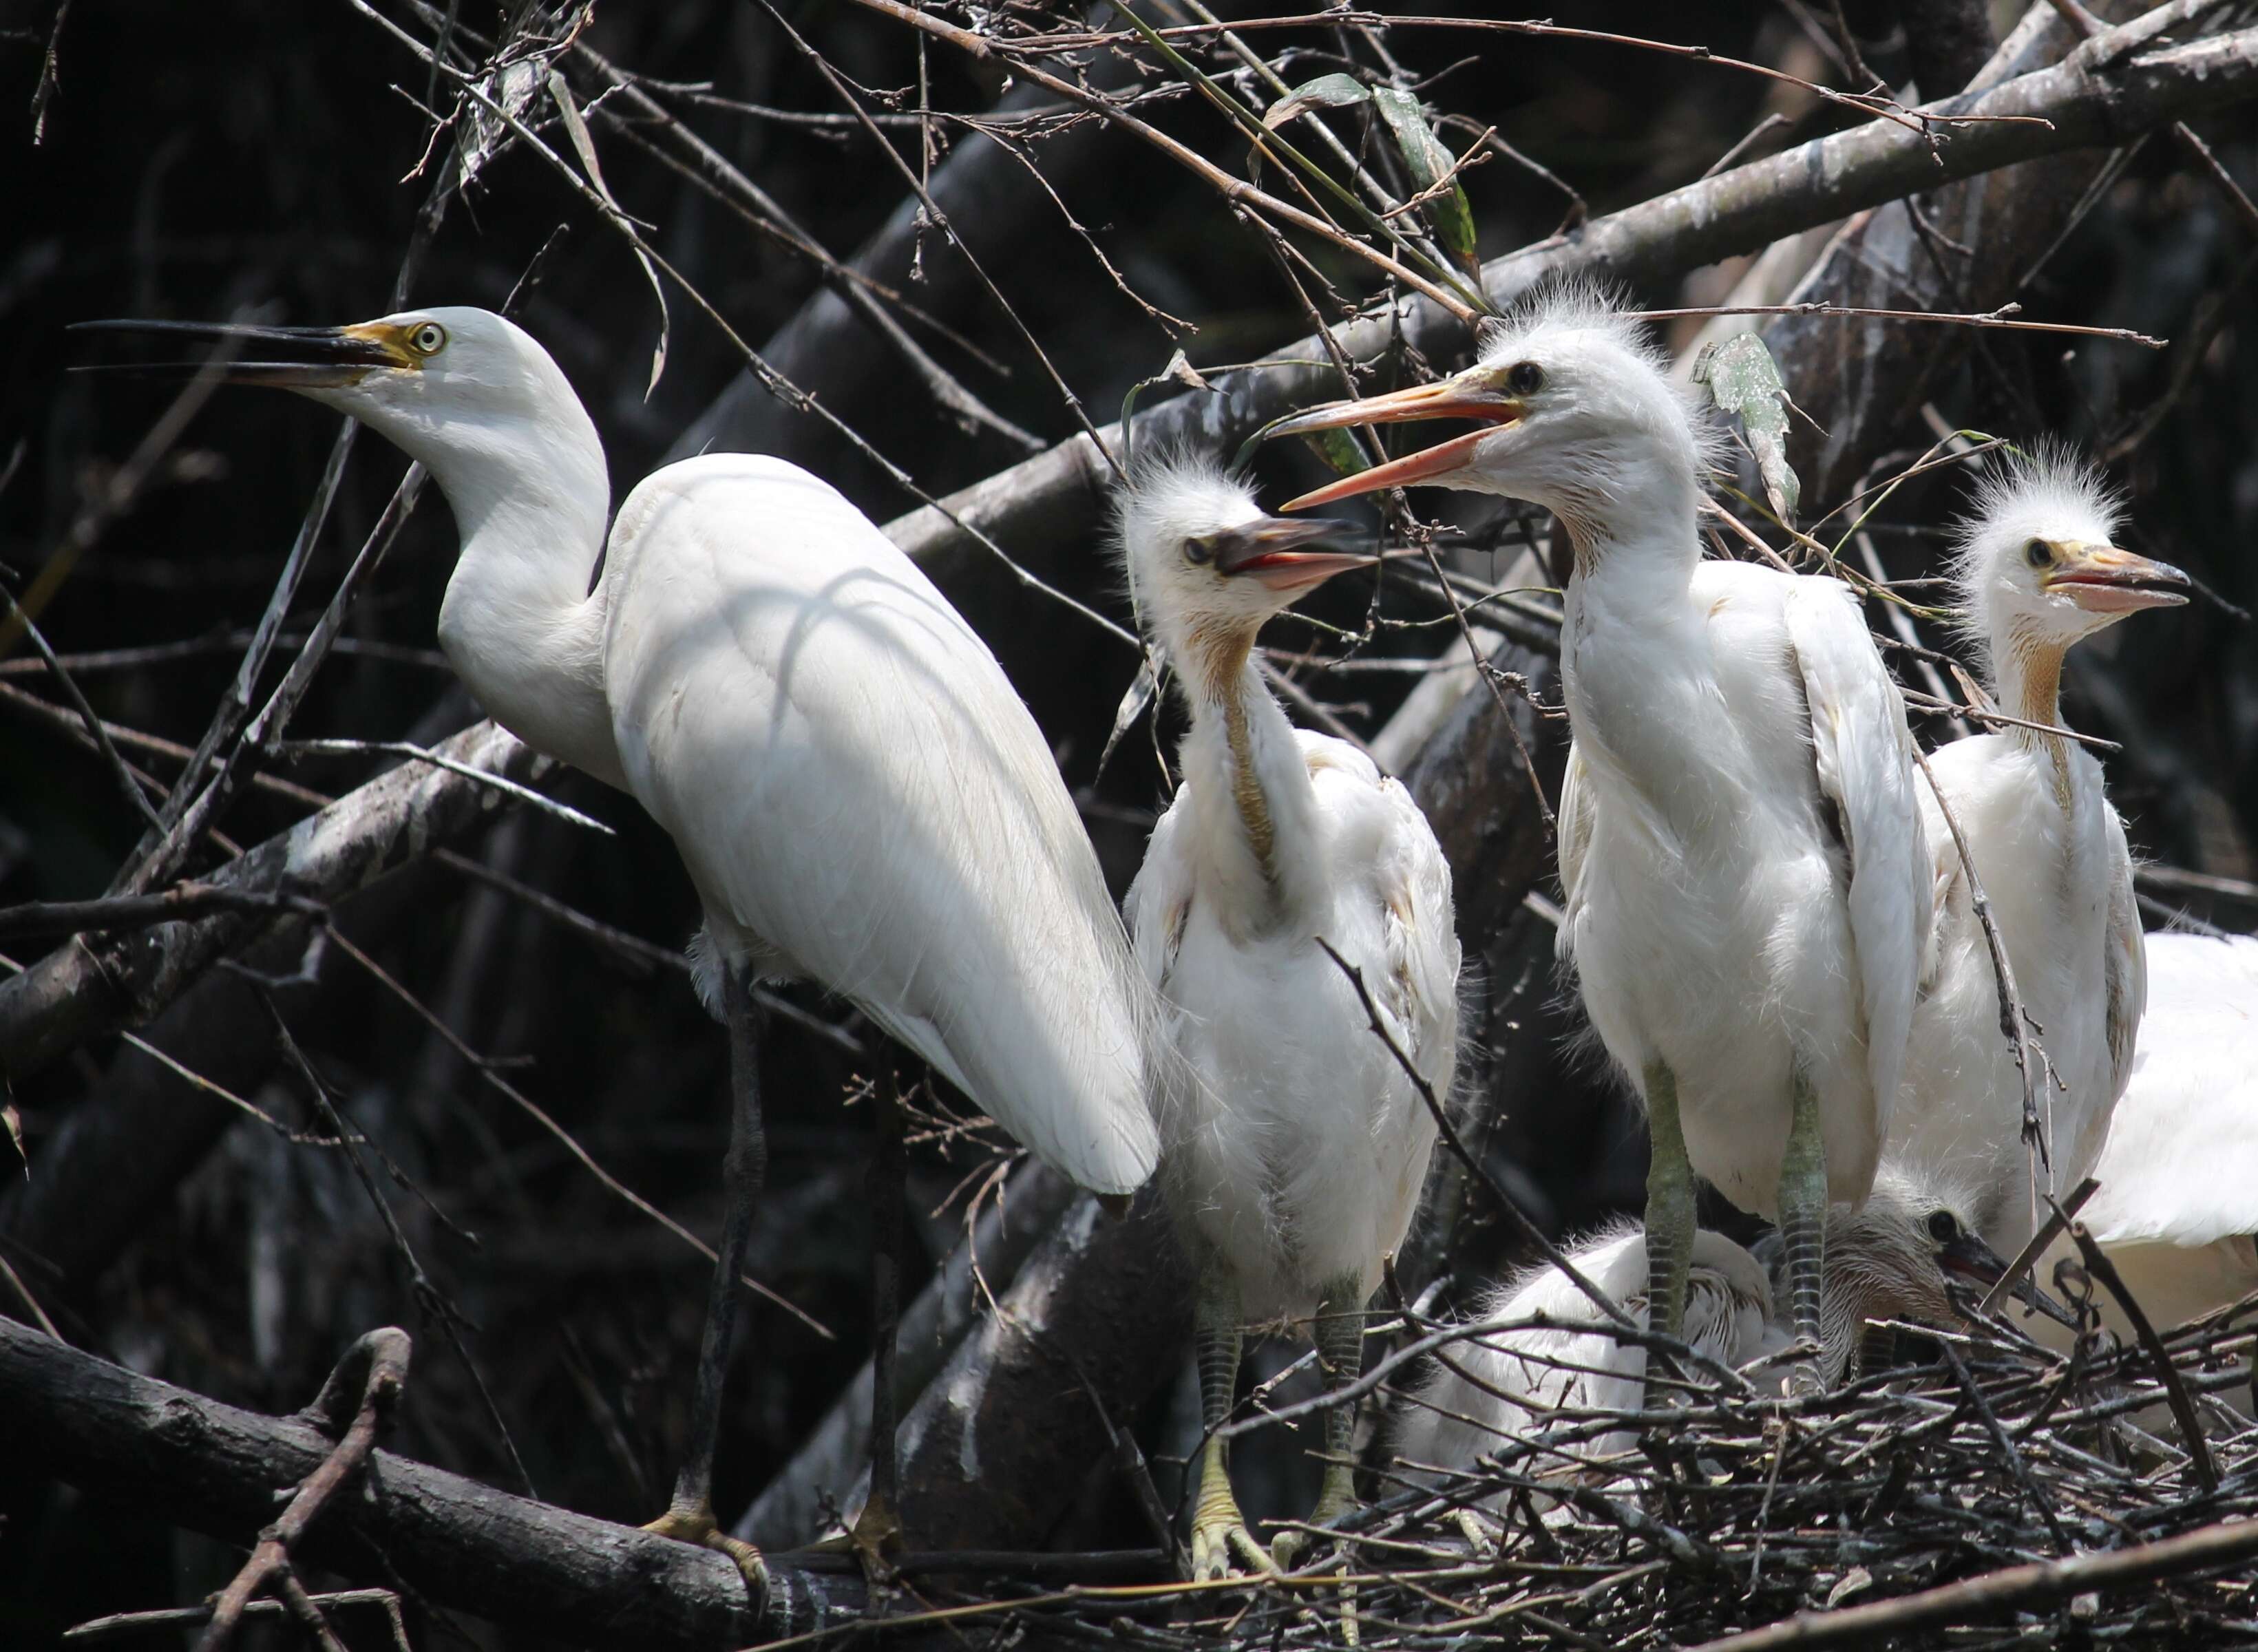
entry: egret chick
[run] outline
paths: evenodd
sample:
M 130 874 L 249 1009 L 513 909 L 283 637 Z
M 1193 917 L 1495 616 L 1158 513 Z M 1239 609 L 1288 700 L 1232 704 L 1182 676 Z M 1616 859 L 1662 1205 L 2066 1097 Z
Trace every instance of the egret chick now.
M 1595 1305 L 1557 1269 L 1545 1265 L 1495 1289 L 1471 1318 L 1502 1329 L 1447 1346 L 1434 1374 L 1404 1400 L 1395 1450 L 1409 1471 L 1467 1471 L 1509 1441 L 1538 1441 L 1536 1450 L 1513 1466 L 1526 1474 L 1605 1480 L 1605 1463 L 1632 1448 L 1630 1430 L 1599 1431 L 1577 1413 L 1640 1410 L 1648 1351 L 1610 1335 Z M 1981 1294 L 1999 1280 L 2007 1266 L 1978 1233 L 1969 1191 L 1899 1169 L 1885 1159 L 1863 1207 L 1835 1206 L 1828 1214 L 1821 1315 L 1823 1369 L 1830 1383 L 1859 1375 L 1867 1326 L 1891 1320 L 1947 1328 L 1959 1319 L 1954 1287 Z M 1768 1264 L 1722 1234 L 1703 1229 L 1694 1235 L 1683 1340 L 1698 1354 L 1736 1370 L 1789 1349 L 1793 1335 L 1777 1321 Z M 1568 1259 L 1643 1325 L 1648 1322 L 1648 1261 L 1644 1230 L 1631 1223 L 1593 1237 L 1571 1250 Z
M 241 356 L 212 370 L 229 381 L 287 387 L 359 419 L 428 467 L 455 514 L 462 546 L 438 616 L 441 649 L 487 713 L 529 746 L 632 794 L 673 837 L 704 909 L 692 955 L 700 996 L 729 1029 L 735 1103 L 725 1172 L 730 1195 L 702 1343 L 688 1457 L 659 1531 L 729 1551 L 758 1592 L 766 1578 L 752 1547 L 718 1535 L 710 1509 L 710 1471 L 746 1244 L 764 1171 L 754 982 L 807 977 L 845 996 L 976 1101 L 1040 1158 L 1100 1195 L 1127 1195 L 1147 1179 L 1158 1156 L 1144 1058 L 1157 1017 L 1089 840 L 1042 734 L 987 646 L 912 561 L 828 484 L 771 457 L 714 454 L 663 468 L 630 492 L 607 533 L 608 466 L 594 424 L 550 354 L 508 319 L 478 308 L 441 307 L 338 328 L 288 329 L 151 323 L 96 323 L 201 346 L 232 340 Z M 891 1483 L 893 1436 L 882 1380 L 873 1487 Z
M 1247 486 L 1207 462 L 1180 460 L 1151 464 L 1129 480 L 1120 503 L 1120 536 L 1133 596 L 1189 705 L 1181 785 L 1155 829 L 1126 905 L 1137 954 L 1162 999 L 1166 1038 L 1175 1056 L 1161 1110 L 1161 1178 L 1198 1274 L 1196 1323 L 1204 1417 L 1210 1434 L 1229 1416 L 1245 1332 L 1274 1326 L 1313 1334 L 1325 1380 L 1337 1387 L 1360 1374 L 1365 1307 L 1417 1208 L 1437 1127 L 1416 1085 L 1369 1024 L 1354 986 L 1324 947 L 1358 970 L 1391 1039 L 1439 1100 L 1450 1095 L 1456 1054 L 1459 961 L 1449 868 L 1427 822 L 1404 788 L 1346 741 L 1296 728 L 1263 684 L 1251 652 L 1263 622 L 1327 578 L 1374 558 L 1310 548 L 1345 531 L 1338 524 L 1267 517 Z M 1194 1577 L 1224 1576 L 1237 1554 L 1260 1567 L 1271 1564 L 1246 1529 L 1232 1490 L 1224 1443 L 1205 1443 L 1191 1537 Z M 1353 1506 L 1351 1406 L 1327 1412 L 1327 1464 L 1311 1523 L 1324 1524 Z M 1275 1563 L 1289 1566 L 1301 1541 L 1291 1532 L 1276 1540 Z
M 1864 1198 L 1889 1127 L 1928 932 L 1930 890 L 1903 705 L 1846 585 L 1736 561 L 1703 561 L 1695 523 L 1707 468 L 1699 424 L 1637 330 L 1601 296 L 1571 288 L 1535 304 L 1494 337 L 1474 367 L 1439 383 L 1316 409 L 1276 426 L 1278 433 L 1437 418 L 1476 420 L 1476 429 L 1314 491 L 1288 509 L 1418 482 L 1522 498 L 1553 511 L 1574 548 L 1562 631 L 1562 679 L 1574 739 L 1559 814 L 1565 904 L 1559 942 L 1599 1039 L 1644 1100 L 1652 1145 L 1646 1223 L 1651 1293 L 1666 1331 L 1681 1330 L 1699 1171 L 1739 1206 L 1778 1219 L 1786 1246 L 1793 1320 L 1806 1352 L 1805 1385 L 1816 1381 L 1824 1216 L 1829 1203 Z
M 2146 936 L 2148 998 L 2128 1081 L 2113 1111 L 2093 1173 L 2101 1185 L 2079 1214 L 2155 1329 L 2167 1331 L 2258 1291 L 2258 938 L 2157 932 Z M 2104 1320 L 2126 1338 L 2132 1335 L 2112 1293 L 2097 1286 L 2092 1298 Z M 2055 1263 L 2078 1252 L 2065 1235 L 2041 1259 L 2040 1277 L 2051 1278 Z M 2247 1387 L 2226 1396 L 2247 1413 L 2251 1403 Z M 2066 1349 L 2069 1337 L 2049 1332 L 2046 1338 Z
M 2079 642 L 2138 610 L 2183 603 L 2189 582 L 2179 571 L 2112 546 L 2122 510 L 2098 472 L 2065 448 L 2051 445 L 1991 470 L 1979 484 L 1973 513 L 1961 526 L 1954 573 L 1963 631 L 1981 650 L 1992 697 L 2019 724 L 1947 744 L 1929 758 L 1937 789 L 1962 833 L 2052 1074 L 2036 1079 L 2052 1191 L 2067 1192 L 2091 1170 L 2130 1071 L 2145 996 L 2143 947 L 2127 840 L 2095 755 L 2061 734 L 2058 688 L 2065 653 Z M 1998 1189 L 1986 1236 L 2003 1252 L 2020 1251 L 2034 1229 L 2026 1148 L 2021 1138 L 2023 1082 L 2005 1036 L 1992 957 L 1974 909 L 1967 867 L 1927 784 L 1919 789 L 1933 865 L 1935 951 L 1916 1017 L 1891 1151 L 1981 1175 Z

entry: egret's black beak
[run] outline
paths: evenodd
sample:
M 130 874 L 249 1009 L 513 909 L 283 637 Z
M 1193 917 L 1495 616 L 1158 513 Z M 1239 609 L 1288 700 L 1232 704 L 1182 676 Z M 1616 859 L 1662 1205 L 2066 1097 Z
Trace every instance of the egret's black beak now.
M 1965 1230 L 1938 1250 L 1939 1261 L 1948 1277 L 1965 1281 L 1980 1294 L 1988 1293 L 2006 1275 L 2009 1266 L 1979 1236 Z M 2013 1295 L 2043 1315 L 2073 1330 L 2078 1328 L 2077 1317 L 2040 1288 L 2027 1274 L 2016 1287 Z
M 1368 532 L 1355 523 L 1327 520 L 1263 517 L 1217 533 L 1209 538 L 1216 570 L 1225 576 L 1247 577 L 1280 592 L 1302 592 L 1349 569 L 1371 565 L 1381 558 L 1372 554 L 1303 548 L 1322 544 L 1335 545 Z
M 367 327 L 292 328 L 233 323 L 128 320 L 103 320 L 73 323 L 71 330 L 150 338 L 193 353 L 189 358 L 79 365 L 75 371 L 110 372 L 176 380 L 191 378 L 209 370 L 225 382 L 302 390 L 356 385 L 372 370 L 408 368 L 417 365 L 410 355 L 375 330 Z

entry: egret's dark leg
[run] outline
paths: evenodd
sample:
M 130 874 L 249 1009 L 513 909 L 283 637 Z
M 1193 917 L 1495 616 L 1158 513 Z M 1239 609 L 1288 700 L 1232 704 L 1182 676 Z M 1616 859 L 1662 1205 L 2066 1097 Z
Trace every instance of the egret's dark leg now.
M 769 1583 L 757 1548 L 723 1534 L 716 1526 L 711 1505 L 711 1481 L 728 1359 L 736 1322 L 740 1288 L 752 1217 L 764 1182 L 767 1155 L 757 1081 L 761 1020 L 749 981 L 735 968 L 724 968 L 724 1010 L 730 1043 L 733 1100 L 731 1131 L 724 1163 L 725 1216 L 707 1308 L 694 1389 L 688 1448 L 668 1512 L 645 1528 L 722 1551 L 736 1561 L 757 1598 L 764 1599 Z
M 1313 1329 L 1321 1377 L 1329 1390 L 1338 1390 L 1353 1383 L 1361 1373 L 1363 1335 L 1367 1305 L 1361 1280 L 1352 1277 L 1334 1281 L 1322 1294 Z M 1318 1497 L 1307 1523 L 1324 1526 L 1355 1507 L 1353 1443 L 1357 1406 L 1344 1401 L 1325 1412 L 1326 1462 Z M 1290 1530 L 1281 1534 L 1272 1544 L 1272 1556 L 1281 1568 L 1290 1568 L 1312 1540 L 1306 1533 Z
M 1191 1569 L 1194 1581 L 1221 1578 L 1232 1572 L 1234 1551 L 1261 1569 L 1272 1563 L 1246 1528 L 1230 1484 L 1227 1443 L 1213 1436 L 1232 1413 L 1243 1343 L 1242 1308 L 1236 1280 L 1226 1269 L 1211 1261 L 1203 1267 L 1195 1307 L 1195 1336 L 1206 1436 L 1202 1449 L 1199 1489 L 1192 1519 Z
M 1651 1143 L 1645 1232 L 1649 1272 L 1648 1294 L 1650 1326 L 1656 1331 L 1676 1338 L 1683 1336 L 1687 1284 L 1697 1217 L 1694 1176 L 1682 1132 L 1676 1080 L 1667 1064 L 1658 1060 L 1648 1063 L 1643 1074 Z
M 1790 1132 L 1781 1166 L 1779 1188 L 1779 1223 L 1788 1274 L 1793 1328 L 1798 1345 L 1792 1381 L 1797 1393 L 1821 1392 L 1824 1386 L 1817 1363 L 1821 1347 L 1820 1318 L 1828 1183 L 1818 1099 L 1799 1061 L 1793 1071 L 1793 1110 Z
M 873 1241 L 873 1394 L 871 1409 L 870 1491 L 854 1530 L 856 1547 L 872 1570 L 884 1570 L 887 1557 L 900 1548 L 901 1531 L 898 1504 L 897 1399 L 894 1379 L 903 1244 L 905 1169 L 903 1117 L 893 1068 L 888 1061 L 874 1093 L 876 1136 L 865 1189 L 870 1203 Z

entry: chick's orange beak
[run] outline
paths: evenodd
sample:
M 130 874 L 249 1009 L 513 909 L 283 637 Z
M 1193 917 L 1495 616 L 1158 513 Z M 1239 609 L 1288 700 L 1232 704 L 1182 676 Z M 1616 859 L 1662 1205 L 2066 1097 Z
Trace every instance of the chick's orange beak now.
M 2078 607 L 2090 613 L 2112 614 L 2186 603 L 2191 585 L 2188 576 L 2175 567 L 2111 546 L 2070 542 L 2058 545 L 2059 561 L 2041 582 L 2048 591 L 2063 590 Z
M 1524 417 L 1526 407 L 1521 401 L 1490 386 L 1477 372 L 1371 398 L 1326 404 L 1271 426 L 1266 436 L 1301 434 L 1347 427 L 1444 419 L 1479 420 L 1482 428 L 1335 481 L 1288 502 L 1282 510 L 1297 511 L 1384 489 L 1431 482 L 1466 467 L 1481 438 Z

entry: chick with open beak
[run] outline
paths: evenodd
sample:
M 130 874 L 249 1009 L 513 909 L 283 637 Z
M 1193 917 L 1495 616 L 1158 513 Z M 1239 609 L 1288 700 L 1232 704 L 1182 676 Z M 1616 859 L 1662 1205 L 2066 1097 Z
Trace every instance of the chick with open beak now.
M 1202 462 L 1162 462 L 1133 474 L 1120 500 L 1121 549 L 1141 620 L 1173 668 L 1191 715 L 1175 798 L 1158 823 L 1125 907 L 1137 954 L 1159 996 L 1164 1052 L 1161 1180 L 1198 1275 L 1195 1316 L 1206 1442 L 1190 1537 L 1194 1578 L 1291 1563 L 1303 1536 L 1288 1532 L 1266 1552 L 1249 1532 L 1232 1492 L 1225 1443 L 1211 1436 L 1230 1414 L 1244 1336 L 1274 1328 L 1316 1344 L 1324 1380 L 1338 1388 L 1360 1375 L 1365 1307 L 1412 1220 L 1436 1134 L 1431 1114 L 1388 1043 L 1374 1035 L 1357 980 L 1433 1095 L 1449 1095 L 1456 1058 L 1458 967 L 1450 870 L 1429 825 L 1405 790 L 1350 743 L 1293 727 L 1250 656 L 1260 625 L 1322 580 L 1376 559 L 1321 546 L 1354 531 L 1335 523 L 1284 521 L 1264 514 L 1244 483 Z M 1353 1405 L 1326 1413 L 1327 1464 L 1310 1524 L 1322 1525 L 1353 1507 Z
M 1999 710 L 2016 720 L 1939 748 L 1930 761 L 1942 810 L 1926 788 L 1938 939 L 1892 1131 L 1892 1146 L 1935 1162 L 1981 1167 L 1998 1190 L 1985 1237 L 2011 1255 L 2030 1237 L 2034 1216 L 2028 1152 L 2021 1138 L 2022 1076 L 1999 1025 L 1998 990 L 1969 876 L 1942 813 L 1948 808 L 1967 841 L 1975 882 L 1985 893 L 2049 1074 L 2039 1086 L 2046 1160 L 2036 1185 L 2065 1194 L 2094 1169 L 2130 1074 L 2146 994 L 2146 958 L 2127 841 L 2096 755 L 2062 731 L 2059 685 L 2068 649 L 2135 611 L 2183 603 L 2191 584 L 2179 570 L 2116 547 L 2123 509 L 2097 471 L 2064 447 L 2045 446 L 1990 471 L 1960 531 L 1953 571 L 1963 635 L 1976 648 Z
M 1473 419 L 1476 429 L 1305 494 L 1288 509 L 1419 481 L 1534 502 L 1560 519 L 1574 550 L 1562 634 L 1562 685 L 1574 737 L 1559 812 L 1564 904 L 1559 942 L 1598 1038 L 1645 1103 L 1651 1138 L 1645 1244 L 1657 1323 L 1674 1335 L 1682 1326 L 1700 1174 L 1742 1208 L 1779 1221 L 1803 1387 L 1819 1385 L 1821 1288 L 1828 1204 L 1857 1205 L 1871 1188 L 1899 1078 L 1928 931 L 1928 881 L 1903 705 L 1846 586 L 1743 562 L 1704 560 L 1697 523 L 1710 457 L 1706 428 L 1637 326 L 1603 294 L 1570 287 L 1536 299 L 1490 336 L 1476 365 L 1438 385 L 1311 410 L 1273 426 L 1274 435 L 1416 420 Z

